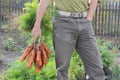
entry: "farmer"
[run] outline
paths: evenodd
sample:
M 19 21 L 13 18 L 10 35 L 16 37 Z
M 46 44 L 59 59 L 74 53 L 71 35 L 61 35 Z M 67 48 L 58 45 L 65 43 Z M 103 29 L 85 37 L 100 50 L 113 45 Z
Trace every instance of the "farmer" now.
M 97 1 L 98 0 L 91 0 L 89 3 L 89 0 L 55 0 L 55 5 L 60 16 L 54 19 L 53 26 L 53 43 L 55 51 L 55 59 L 56 63 L 57 77 L 56 75 L 57 80 L 69 80 L 68 77 L 68 70 L 72 53 L 73 53 L 74 48 L 78 53 L 78 54 L 81 58 L 84 64 L 84 66 L 86 74 L 86 80 L 104 80 L 105 77 L 103 69 L 103 66 L 99 52 L 98 46 L 97 45 L 95 35 L 92 26 L 92 22 L 94 13 L 96 9 Z M 41 33 L 40 24 L 43 16 L 49 4 L 49 0 L 40 0 L 36 16 L 36 20 L 34 24 L 34 26 L 32 30 L 32 33 L 34 37 L 34 39 L 35 39 L 42 34 Z

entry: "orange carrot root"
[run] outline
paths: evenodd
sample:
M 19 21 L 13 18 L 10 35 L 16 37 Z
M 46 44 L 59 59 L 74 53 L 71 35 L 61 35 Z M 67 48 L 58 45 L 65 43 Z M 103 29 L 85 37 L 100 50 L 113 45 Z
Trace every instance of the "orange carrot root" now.
M 42 60 L 41 56 L 42 58 L 40 48 L 41 45 L 39 43 L 36 47 L 36 56 L 37 54 L 36 59 L 36 64 L 40 66 L 42 65 Z
M 40 73 L 38 72 L 41 71 L 45 64 L 46 66 L 47 62 L 47 57 L 48 59 L 51 53 L 49 49 L 45 43 L 43 42 L 39 43 L 41 44 L 36 44 L 35 46 L 31 45 L 26 48 L 23 54 L 20 58 L 20 61 L 23 62 L 26 58 L 27 57 L 28 57 L 28 61 L 26 65 L 27 68 L 31 68 L 32 64 L 34 63 L 35 70 L 36 74 Z
M 33 49 L 30 54 L 27 65 L 27 68 L 31 68 L 33 61 L 34 63 L 35 54 L 35 50 Z
M 41 46 L 42 56 L 43 64 L 46 65 L 47 63 L 47 56 L 44 48 L 42 47 Z
M 47 46 L 44 42 L 41 42 L 42 45 L 46 52 L 48 59 L 50 56 L 51 52 Z
M 36 67 L 35 70 L 36 74 L 38 74 L 40 70 L 41 71 L 43 67 L 44 66 L 38 66 L 40 67 Z
M 31 51 L 33 47 L 31 44 L 30 46 L 28 46 L 25 50 L 23 54 L 20 58 L 20 61 L 23 62 Z

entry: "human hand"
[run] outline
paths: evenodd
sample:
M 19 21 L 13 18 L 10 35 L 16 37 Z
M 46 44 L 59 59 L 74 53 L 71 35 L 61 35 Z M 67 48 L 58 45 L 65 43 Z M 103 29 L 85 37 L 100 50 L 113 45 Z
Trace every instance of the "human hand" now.
M 41 32 L 40 23 L 39 22 L 35 22 L 34 26 L 32 30 L 32 34 L 35 41 L 40 35 L 41 37 Z

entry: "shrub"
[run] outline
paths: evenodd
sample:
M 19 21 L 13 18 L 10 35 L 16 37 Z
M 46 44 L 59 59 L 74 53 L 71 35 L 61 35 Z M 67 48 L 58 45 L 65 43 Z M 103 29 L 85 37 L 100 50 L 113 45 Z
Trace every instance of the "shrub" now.
M 36 75 L 34 67 L 33 67 L 30 69 L 26 69 L 26 62 L 22 63 L 21 63 L 18 61 L 14 62 L 10 67 L 7 72 L 7 76 L 6 79 L 9 80 L 54 80 L 55 78 L 55 64 L 54 60 L 50 60 L 48 64 L 44 67 L 38 75 Z
M 112 69 L 113 73 L 112 78 L 109 80 L 119 80 L 120 78 L 120 66 L 116 65 L 113 67 L 113 71 Z
M 5 49 L 8 51 L 14 51 L 15 49 L 15 42 L 13 38 L 7 38 L 4 42 Z
M 83 64 L 79 56 L 76 52 L 75 50 L 74 52 L 71 59 L 69 73 L 69 79 L 72 80 L 84 80 L 85 76 L 85 73 Z
M 32 36 L 31 33 L 28 33 L 24 32 L 20 34 L 18 38 L 18 43 L 24 46 L 25 47 L 30 44 L 31 44 L 33 40 L 31 40 Z
M 23 13 L 20 17 L 20 24 L 19 22 L 20 27 L 18 27 L 22 30 L 29 32 L 31 31 L 34 25 L 34 24 L 36 17 L 36 13 L 38 4 L 38 0 L 34 0 L 34 2 L 33 0 L 31 4 L 31 2 L 26 3 L 25 6 L 24 11 L 25 9 L 25 13 Z M 55 12 L 55 9 L 51 6 L 49 6 L 44 16 L 43 17 L 42 22 L 41 20 L 41 25 L 43 34 L 44 34 L 48 33 L 48 35 L 52 28 L 52 16 Z
M 111 43 L 112 42 L 108 41 L 97 39 L 98 45 L 102 59 L 103 65 L 109 68 L 114 64 L 116 55 L 116 52 L 113 52 L 114 48 L 111 44 Z
M 38 0 L 34 0 L 34 1 L 26 3 L 24 8 L 25 12 L 26 13 L 23 13 L 20 17 L 19 29 L 26 32 L 30 33 L 33 27 L 36 17 L 36 12 L 38 4 Z M 49 6 L 45 14 L 42 19 L 41 23 L 42 35 L 42 39 L 46 42 L 50 43 L 52 39 L 51 35 L 52 31 L 52 16 L 58 16 L 58 14 L 54 7 L 50 6 Z M 50 42 L 48 42 L 49 39 Z
M 19 26 L 20 29 L 28 32 L 31 31 L 32 27 L 33 27 L 36 15 L 37 7 L 38 5 L 37 0 L 35 0 L 31 3 L 32 2 L 28 2 L 25 4 L 25 8 L 22 9 L 26 12 L 24 13 L 20 16 L 20 24 L 19 22 L 20 28 Z

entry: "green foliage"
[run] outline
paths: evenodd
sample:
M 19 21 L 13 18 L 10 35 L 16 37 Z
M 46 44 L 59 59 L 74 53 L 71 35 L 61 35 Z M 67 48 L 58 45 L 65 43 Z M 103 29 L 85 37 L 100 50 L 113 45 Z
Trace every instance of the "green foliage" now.
M 117 51 L 117 48 L 113 46 L 115 45 L 111 44 L 113 43 L 109 41 L 102 40 L 98 38 L 97 41 L 100 52 L 100 54 L 102 58 L 103 65 L 111 69 L 112 69 L 115 62 L 115 60 L 117 53 L 116 55 Z M 83 64 L 80 58 L 76 52 L 74 52 L 73 56 L 72 56 L 70 68 L 69 72 L 69 76 L 70 80 L 80 80 L 78 79 L 83 80 L 84 80 L 84 77 L 85 73 Z
M 119 80 L 120 78 L 120 66 L 116 65 L 113 67 L 113 75 L 111 79 L 109 80 Z
M 51 42 L 52 40 L 50 34 L 49 37 L 46 37 L 44 38 L 49 40 L 46 40 L 46 42 L 48 46 L 52 51 L 52 53 L 48 63 L 38 75 L 35 74 L 35 70 L 33 66 L 31 69 L 26 69 L 26 62 L 22 63 L 21 63 L 18 61 L 12 64 L 8 70 L 7 73 L 7 77 L 6 77 L 7 79 L 5 80 L 55 80 L 56 73 L 55 69 L 55 65 L 54 54 L 53 55 L 54 51 L 52 46 L 52 42 Z M 113 77 L 115 77 L 115 76 L 118 77 L 117 75 L 120 74 L 115 72 L 116 70 L 115 68 L 114 70 L 115 66 L 113 69 L 114 61 L 115 53 L 113 54 L 112 50 L 115 49 L 113 45 L 110 43 L 103 40 L 98 39 L 98 41 L 97 39 L 98 43 L 101 54 L 103 62 L 104 65 L 108 67 L 112 67 L 114 75 Z M 83 64 L 80 58 L 79 57 L 79 56 L 75 51 L 72 56 L 70 65 L 69 74 L 69 79 L 72 80 L 84 80 L 85 71 L 84 70 Z M 115 79 L 111 79 L 114 80 L 118 78 L 116 78 Z
M 111 66 L 112 66 L 115 61 L 116 53 L 113 52 L 114 48 L 112 44 L 111 46 L 111 42 L 103 40 L 98 39 L 98 41 L 97 39 L 98 45 L 102 59 L 103 65 L 109 68 Z
M 20 20 L 21 18 L 19 25 L 20 25 L 20 29 L 25 31 L 30 32 L 32 29 L 33 28 L 36 17 L 36 15 L 38 4 L 38 0 L 34 0 L 34 1 L 30 3 L 31 2 L 26 3 L 25 6 L 24 11 L 25 9 L 25 13 L 20 16 Z M 43 17 L 41 22 L 42 32 L 45 36 L 46 32 L 47 34 L 51 31 L 52 27 L 52 16 L 55 12 L 55 9 L 51 6 L 49 6 L 44 16 Z
M 54 80 L 55 78 L 55 74 L 56 76 L 55 71 L 55 64 L 54 60 L 52 60 L 42 69 L 44 70 L 40 70 L 42 71 L 37 75 L 35 72 L 35 70 L 33 66 L 31 69 L 27 69 L 26 66 L 26 62 L 22 63 L 21 63 L 18 61 L 14 62 L 10 67 L 7 72 L 7 75 L 6 80 Z
M 31 3 L 32 2 L 29 2 L 25 4 L 25 8 L 22 9 L 26 12 L 24 13 L 20 16 L 20 21 L 19 26 L 20 24 L 20 29 L 22 30 L 29 31 L 27 32 L 31 31 L 32 27 L 33 27 L 36 15 L 37 8 L 38 4 L 37 0 L 35 0 Z
M 20 25 L 19 28 L 24 31 L 29 33 L 29 31 L 30 33 L 32 29 L 36 18 L 37 7 L 38 5 L 38 0 L 34 0 L 33 2 L 32 0 L 32 3 L 29 2 L 25 4 L 25 9 L 24 7 L 25 13 L 20 16 L 20 20 L 21 18 L 19 25 Z M 42 19 L 41 24 L 42 34 L 42 38 L 44 41 L 45 42 L 49 44 L 47 45 L 50 45 L 52 41 L 52 35 L 51 37 L 52 33 L 52 16 L 58 16 L 58 14 L 56 10 L 53 6 L 49 6 L 45 14 Z M 29 37 L 29 41 L 27 41 L 27 44 L 31 43 L 32 41 Z M 26 37 L 25 38 L 26 40 Z M 50 47 L 51 49 L 51 46 Z
M 84 80 L 85 73 L 83 64 L 79 56 L 75 50 L 74 52 L 71 59 L 69 73 L 69 79 L 72 80 Z
M 13 38 L 7 38 L 4 42 L 5 49 L 8 51 L 14 51 L 15 49 L 15 42 Z
M 5 79 L 6 77 L 6 72 L 1 72 L 0 70 L 0 80 L 7 80 Z
M 55 60 L 51 58 L 51 59 L 45 68 L 38 74 L 39 76 L 38 75 L 37 80 L 41 80 L 39 79 L 44 80 L 55 80 L 56 75 L 55 66 Z
M 31 40 L 32 36 L 31 33 L 28 33 L 24 32 L 20 34 L 18 38 L 18 43 L 19 43 L 24 46 L 26 46 L 32 43 L 33 40 Z M 24 44 L 23 45 L 23 43 L 24 43 Z
M 13 64 L 12 65 L 8 70 L 7 75 L 7 79 L 10 80 L 35 80 L 35 76 L 36 76 L 34 72 L 33 74 L 34 70 L 32 66 L 32 69 L 28 70 L 27 68 L 26 70 L 26 66 L 25 63 L 21 63 L 18 61 Z
M 55 63 L 54 56 L 53 52 L 54 53 L 52 45 L 52 38 L 51 40 L 52 36 L 50 35 L 47 36 L 42 38 L 44 38 L 44 40 L 50 49 L 51 49 L 52 53 L 50 57 L 47 65 L 42 69 L 38 75 L 35 74 L 35 70 L 33 66 L 31 69 L 27 69 L 26 66 L 26 62 L 21 63 L 18 61 L 17 61 L 12 64 L 11 65 L 7 71 L 7 75 L 6 80 L 55 80 L 56 73 L 55 70 Z M 20 38 L 20 42 L 23 38 L 24 40 L 20 43 L 24 42 L 23 43 L 29 44 L 33 41 L 29 38 L 31 37 L 30 33 L 25 33 L 24 36 L 23 36 Z

